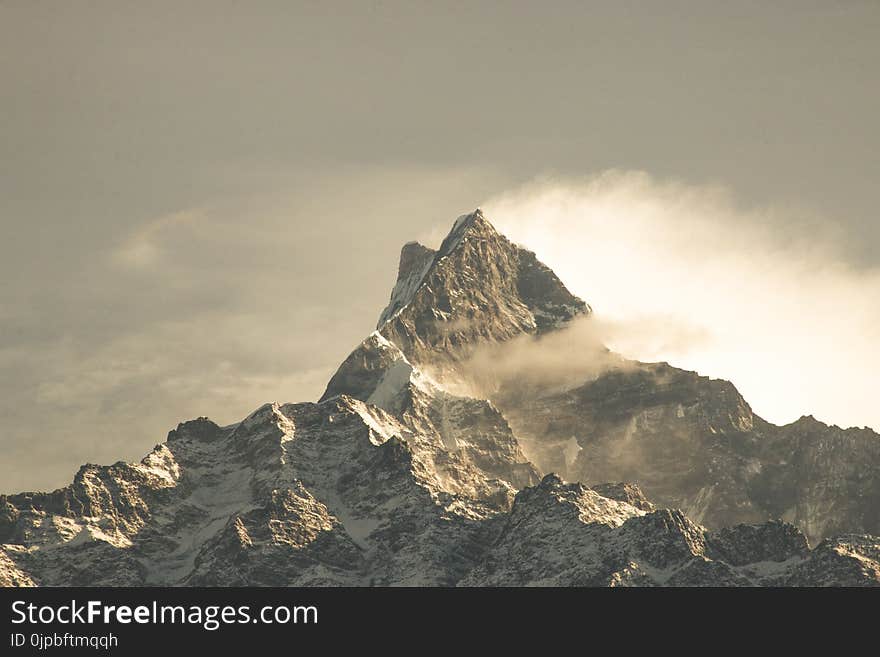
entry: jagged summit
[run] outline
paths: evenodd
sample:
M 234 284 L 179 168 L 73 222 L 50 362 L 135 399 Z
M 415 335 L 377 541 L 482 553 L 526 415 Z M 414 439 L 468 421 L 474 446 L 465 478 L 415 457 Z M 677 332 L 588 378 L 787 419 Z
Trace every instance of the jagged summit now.
M 453 253 L 466 238 L 483 239 L 500 235 L 486 218 L 478 207 L 474 212 L 459 216 L 448 234 L 437 251 L 414 241 L 408 242 L 402 247 L 396 284 L 392 292 L 389 305 L 382 311 L 376 329 L 381 329 L 384 324 L 412 301 L 420 286 L 437 261 Z
M 488 238 L 499 234 L 492 224 L 485 217 L 478 207 L 474 212 L 460 216 L 456 220 L 450 232 L 441 244 L 438 253 L 441 258 L 450 254 L 466 237 Z
M 411 241 L 402 248 L 398 277 L 389 304 L 381 314 L 377 328 L 385 338 L 398 345 L 413 363 L 459 360 L 469 355 L 475 346 L 488 342 L 503 342 L 521 334 L 539 334 L 564 325 L 575 317 L 589 314 L 591 310 L 587 304 L 569 291 L 556 275 L 530 251 L 513 243 L 495 229 L 479 208 L 472 213 L 459 217 L 437 251 Z
M 402 247 L 400 256 L 397 280 L 391 294 L 389 303 L 380 315 L 377 325 L 377 329 L 381 329 L 383 325 L 410 302 L 434 261 L 437 252 L 417 242 L 413 241 L 407 243 Z

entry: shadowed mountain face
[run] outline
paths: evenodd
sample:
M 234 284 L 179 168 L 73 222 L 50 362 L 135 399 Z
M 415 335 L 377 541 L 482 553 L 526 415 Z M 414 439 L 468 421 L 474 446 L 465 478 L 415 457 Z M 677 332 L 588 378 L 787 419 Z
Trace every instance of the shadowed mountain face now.
M 267 404 L 236 425 L 221 427 L 204 418 L 180 425 L 139 464 L 84 465 L 70 486 L 54 492 L 0 496 L 0 584 L 7 585 L 613 585 L 880 585 L 880 528 L 880 438 L 873 431 L 829 427 L 810 418 L 779 428 L 754 415 L 732 384 L 660 364 L 629 362 L 607 351 L 592 331 L 591 310 L 530 252 L 501 236 L 478 211 L 460 218 L 437 251 L 411 242 L 402 249 L 398 279 L 377 327 L 342 363 L 318 403 Z
M 638 483 L 655 503 L 684 510 L 688 517 L 711 528 L 781 518 L 798 526 L 814 544 L 831 535 L 847 532 L 880 533 L 880 436 L 868 429 L 841 429 L 806 418 L 780 428 L 757 416 L 731 383 L 704 377 L 663 364 L 629 363 L 569 389 L 525 397 L 516 390 L 502 390 L 495 398 L 532 460 L 542 469 L 558 471 L 568 479 L 596 483 L 604 481 L 630 481 Z M 564 448 L 576 442 L 575 456 Z

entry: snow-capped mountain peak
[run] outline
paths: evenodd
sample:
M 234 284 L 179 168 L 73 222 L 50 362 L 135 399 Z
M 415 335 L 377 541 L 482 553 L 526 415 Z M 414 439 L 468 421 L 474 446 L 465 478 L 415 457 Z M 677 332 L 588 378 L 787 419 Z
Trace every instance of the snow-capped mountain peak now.
M 487 399 L 462 373 L 480 350 L 525 342 L 538 353 L 592 310 L 529 251 L 499 234 L 479 209 L 458 219 L 436 252 L 413 241 L 402 248 L 397 282 L 377 328 L 344 359 L 318 403 L 264 404 L 239 423 L 222 428 L 205 417 L 181 424 L 140 463 L 82 467 L 68 487 L 51 492 L 0 496 L 0 585 L 840 585 L 880 584 L 880 436 L 870 430 L 844 430 L 813 421 L 777 427 L 757 417 L 733 385 L 663 364 L 637 363 L 619 357 L 556 379 L 548 351 L 540 380 L 509 377 Z M 572 342 L 562 360 L 576 362 L 595 357 Z M 491 351 L 500 360 L 510 352 Z

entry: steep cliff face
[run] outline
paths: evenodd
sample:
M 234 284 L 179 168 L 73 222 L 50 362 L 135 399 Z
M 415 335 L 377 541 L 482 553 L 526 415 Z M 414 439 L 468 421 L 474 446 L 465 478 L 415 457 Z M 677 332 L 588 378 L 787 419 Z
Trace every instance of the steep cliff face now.
M 778 428 L 757 417 L 732 385 L 662 364 L 633 363 L 608 352 L 589 329 L 591 308 L 575 296 L 532 253 L 506 240 L 477 212 L 459 218 L 437 252 L 412 242 L 402 250 L 398 280 L 377 327 L 342 363 L 318 403 L 266 404 L 237 424 L 222 428 L 204 417 L 181 425 L 138 464 L 84 465 L 69 486 L 54 492 L 0 496 L 0 585 L 552 585 L 880 585 L 880 541 L 868 533 L 880 534 L 880 436 L 869 430 L 843 430 L 808 419 Z
M 582 385 L 548 395 L 524 399 L 518 395 L 509 402 L 504 394 L 497 399 L 535 462 L 563 473 L 567 479 L 596 483 L 603 481 L 631 481 L 639 484 L 650 498 L 661 505 L 683 509 L 692 520 L 716 527 L 743 522 L 758 522 L 771 517 L 752 502 L 747 483 L 760 468 L 759 453 L 762 431 L 767 428 L 729 382 L 708 379 L 664 364 L 629 363 L 623 368 L 611 370 Z M 563 446 L 570 441 L 577 447 L 565 457 Z
M 457 481 L 460 469 L 466 464 L 478 471 L 485 481 L 498 481 L 493 494 L 505 499 L 505 507 L 519 488 L 538 481 L 539 473 L 523 454 L 507 422 L 498 410 L 487 400 L 452 394 L 410 362 L 399 348 L 387 340 L 378 332 L 373 332 L 345 361 L 331 380 L 320 401 L 331 400 L 343 394 L 376 406 L 393 415 L 411 436 L 427 436 L 443 455 L 437 457 L 438 468 Z
M 880 534 L 880 435 L 869 429 L 830 427 L 810 417 L 804 417 L 792 424 L 763 431 L 760 446 L 761 470 L 748 480 L 751 498 L 771 515 L 782 518 L 799 526 L 816 542 L 821 538 L 848 532 L 862 532 Z
M 880 499 L 880 436 L 868 429 L 839 429 L 808 418 L 780 428 L 757 417 L 732 384 L 661 364 L 631 363 L 607 372 L 579 386 L 548 394 L 525 397 L 516 390 L 500 390 L 494 399 L 517 433 L 527 455 L 542 469 L 560 472 L 568 479 L 593 483 L 618 480 L 636 482 L 656 504 L 683 509 L 688 517 L 711 528 L 781 518 L 800 526 L 814 545 L 828 536 L 843 532 L 880 533 L 880 521 L 877 510 Z
M 476 347 L 487 343 L 502 342 L 523 334 L 538 334 L 561 326 L 575 317 L 591 313 L 589 306 L 568 291 L 551 270 L 537 260 L 534 254 L 510 242 L 487 221 L 480 210 L 459 218 L 438 250 L 433 252 L 409 243 L 402 252 L 400 274 L 389 305 L 381 315 L 377 329 L 385 338 L 398 346 L 413 364 L 427 366 L 440 372 L 471 354 Z

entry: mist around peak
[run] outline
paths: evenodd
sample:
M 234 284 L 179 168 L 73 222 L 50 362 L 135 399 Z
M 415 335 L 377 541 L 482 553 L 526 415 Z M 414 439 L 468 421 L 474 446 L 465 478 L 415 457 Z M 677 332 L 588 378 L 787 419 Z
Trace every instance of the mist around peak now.
M 880 313 L 880 269 L 856 266 L 846 254 L 853 236 L 842 234 L 837 221 L 793 206 L 744 206 L 727 188 L 665 180 L 643 172 L 609 171 L 584 178 L 549 178 L 500 194 L 482 204 L 500 231 L 519 244 L 527 244 L 575 293 L 587 299 L 608 325 L 607 346 L 627 357 L 645 361 L 663 361 L 707 375 L 732 380 L 763 417 L 782 425 L 808 413 L 841 426 L 880 426 L 880 414 L 872 392 L 880 362 L 877 346 Z

